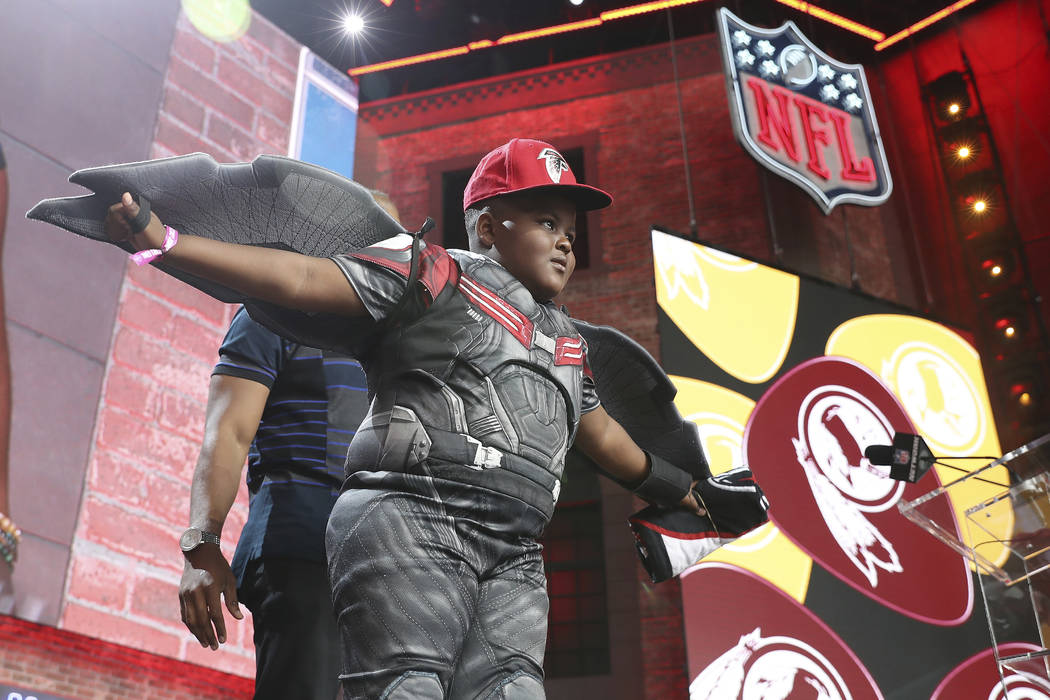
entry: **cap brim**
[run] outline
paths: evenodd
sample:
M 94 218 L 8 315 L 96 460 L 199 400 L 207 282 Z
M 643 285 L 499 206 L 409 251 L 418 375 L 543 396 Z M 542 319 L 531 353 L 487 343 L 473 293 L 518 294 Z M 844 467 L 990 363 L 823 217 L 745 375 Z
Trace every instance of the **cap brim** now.
M 494 197 L 510 195 L 528 192 L 543 192 L 547 191 L 567 197 L 574 202 L 580 211 L 591 211 L 605 208 L 612 204 L 613 199 L 611 195 L 595 187 L 583 184 L 545 184 L 526 187 L 489 196 L 467 204 L 465 208 L 474 206 Z

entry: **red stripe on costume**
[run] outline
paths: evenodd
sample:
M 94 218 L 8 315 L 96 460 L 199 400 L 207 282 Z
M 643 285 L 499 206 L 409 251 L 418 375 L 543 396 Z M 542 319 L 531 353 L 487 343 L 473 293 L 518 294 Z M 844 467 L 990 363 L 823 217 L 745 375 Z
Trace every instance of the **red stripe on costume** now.
M 739 534 L 729 532 L 725 533 L 716 531 L 703 532 L 699 533 L 684 533 L 671 530 L 655 525 L 650 522 L 639 519 L 629 518 L 630 523 L 640 526 L 661 534 L 678 539 L 687 540 L 707 539 L 716 538 L 738 539 L 760 527 L 765 523 L 760 524 Z
M 736 538 L 737 536 L 731 533 L 721 533 L 717 531 L 712 531 L 696 533 L 686 533 L 678 532 L 666 529 L 645 521 L 631 519 L 630 522 L 641 526 L 661 534 L 678 539 L 687 540 L 709 539 L 716 538 Z
M 458 275 L 458 269 L 445 249 L 439 246 L 430 245 L 422 251 L 420 265 L 420 280 L 429 291 L 432 298 L 436 298 L 450 281 L 455 282 Z
M 554 365 L 584 365 L 584 354 L 582 338 L 562 337 L 556 338 L 556 348 L 554 360 Z
M 410 261 L 397 260 L 373 254 L 367 254 L 363 251 L 359 252 L 353 253 L 351 257 L 370 262 L 394 271 L 407 278 L 410 273 Z M 393 253 L 404 253 L 404 249 L 399 251 L 389 251 Z
M 519 311 L 493 292 L 465 275 L 461 275 L 459 287 L 467 298 L 489 316 L 506 328 L 521 344 L 527 348 L 531 347 L 533 332 L 533 323 Z

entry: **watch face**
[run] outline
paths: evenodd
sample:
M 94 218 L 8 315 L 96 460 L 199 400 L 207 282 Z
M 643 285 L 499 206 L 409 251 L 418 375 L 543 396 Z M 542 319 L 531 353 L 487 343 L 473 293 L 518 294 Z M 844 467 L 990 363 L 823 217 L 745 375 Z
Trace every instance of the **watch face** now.
M 185 552 L 193 551 L 201 542 L 201 530 L 194 528 L 190 528 L 183 533 L 180 538 L 180 547 Z

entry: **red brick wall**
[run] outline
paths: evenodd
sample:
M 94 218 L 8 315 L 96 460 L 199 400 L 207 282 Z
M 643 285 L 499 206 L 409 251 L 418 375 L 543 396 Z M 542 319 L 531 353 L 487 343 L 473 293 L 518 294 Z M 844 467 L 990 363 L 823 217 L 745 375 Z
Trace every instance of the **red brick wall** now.
M 73 697 L 143 698 L 246 697 L 251 693 L 254 662 L 251 621 L 229 623 L 230 641 L 218 652 L 202 649 L 180 622 L 177 589 L 183 566 L 176 539 L 187 524 L 190 480 L 200 446 L 209 377 L 219 344 L 234 310 L 148 267 L 129 265 L 122 287 L 79 521 L 74 541 L 60 632 L 0 618 L 0 634 L 19 642 L 0 645 L 0 680 Z M 151 155 L 156 158 L 203 150 L 221 161 L 248 161 L 260 153 L 286 153 L 300 45 L 256 15 L 246 37 L 224 46 L 201 37 L 183 16 L 178 20 Z M 243 486 L 223 532 L 224 552 L 230 557 L 248 510 Z M 146 652 L 205 666 L 213 671 L 161 659 Z
M 18 688 L 83 700 L 123 698 L 164 698 L 174 700 L 226 700 L 252 697 L 253 680 L 181 662 L 46 626 L 0 616 L 0 668 L 4 682 Z

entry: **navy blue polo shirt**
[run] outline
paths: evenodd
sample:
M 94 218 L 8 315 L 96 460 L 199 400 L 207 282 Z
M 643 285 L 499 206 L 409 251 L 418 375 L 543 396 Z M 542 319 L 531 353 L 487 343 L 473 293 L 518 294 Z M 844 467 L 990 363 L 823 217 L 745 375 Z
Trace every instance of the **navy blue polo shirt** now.
M 347 448 L 368 407 L 366 378 L 358 362 L 347 356 L 307 347 L 276 335 L 251 319 L 243 308 L 238 311 L 219 350 L 220 359 L 212 373 L 249 379 L 268 387 L 270 391 L 248 458 L 247 482 L 250 494 L 249 514 L 235 552 L 232 567 L 240 585 L 249 561 L 265 557 L 294 558 L 325 562 L 324 537 L 327 521 L 342 482 Z

